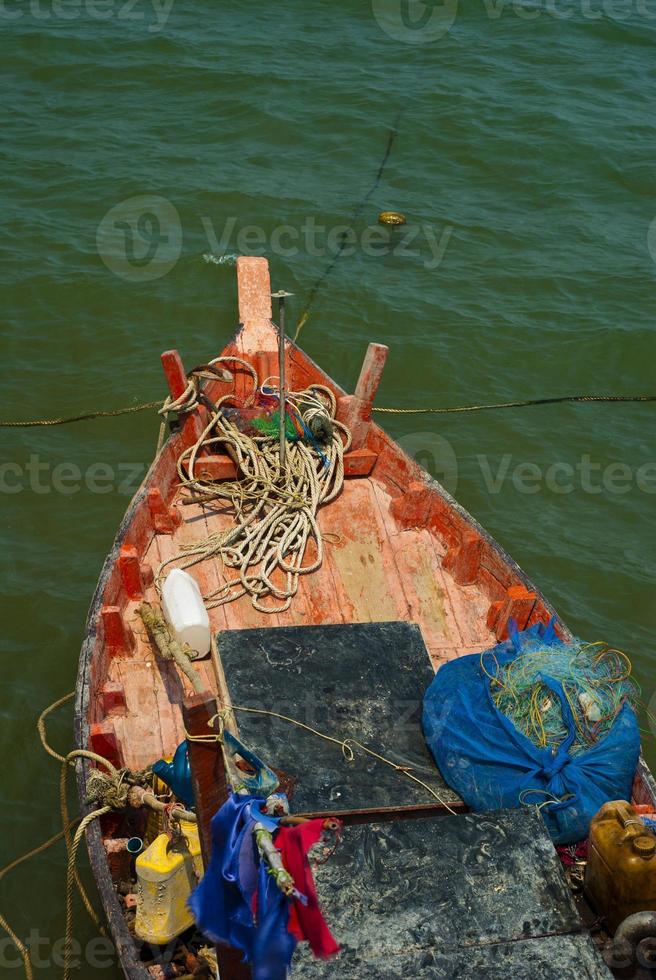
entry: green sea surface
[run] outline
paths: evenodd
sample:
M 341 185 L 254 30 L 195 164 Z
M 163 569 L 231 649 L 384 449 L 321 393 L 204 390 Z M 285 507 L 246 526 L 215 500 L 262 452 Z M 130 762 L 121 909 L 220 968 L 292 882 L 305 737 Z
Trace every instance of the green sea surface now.
M 266 254 L 275 289 L 287 289 L 290 327 L 308 312 L 299 340 L 308 353 L 348 390 L 353 388 L 368 341 L 387 343 L 391 350 L 376 404 L 412 407 L 458 405 L 581 393 L 654 394 L 656 217 L 654 176 L 656 0 L 563 0 L 422 4 L 415 0 L 280 0 L 276 5 L 192 0 L 6 0 L 2 6 L 0 240 L 2 418 L 43 418 L 135 404 L 164 396 L 159 352 L 177 346 L 189 367 L 217 354 L 236 328 L 235 256 Z M 387 430 L 436 475 L 517 560 L 580 637 L 608 642 L 629 653 L 646 702 L 654 695 L 656 603 L 656 407 L 652 404 L 562 405 L 479 413 L 384 417 Z M 87 607 L 118 523 L 155 450 L 158 422 L 153 412 L 53 428 L 3 429 L 0 464 L 2 669 L 0 674 L 1 864 L 58 829 L 58 766 L 41 751 L 34 725 L 41 708 L 73 688 Z M 39 977 L 59 977 L 64 927 L 64 854 L 59 848 L 0 884 L 0 909 L 24 938 L 35 929 Z M 95 930 L 77 904 L 75 932 L 84 949 L 79 977 L 119 977 L 110 957 L 88 951 Z M 65 708 L 50 728 L 60 750 L 72 746 L 71 711 Z M 20 976 L 16 955 L 0 936 L 0 976 Z M 403 211 L 408 225 L 389 232 L 377 225 L 378 211 Z M 653 732 L 643 716 L 645 756 L 656 766 Z

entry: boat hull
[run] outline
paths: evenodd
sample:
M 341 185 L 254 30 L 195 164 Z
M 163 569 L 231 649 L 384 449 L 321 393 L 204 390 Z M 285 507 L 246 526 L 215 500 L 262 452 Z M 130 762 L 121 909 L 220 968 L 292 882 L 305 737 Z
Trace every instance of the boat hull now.
M 368 415 L 364 397 L 368 380 L 350 397 L 298 348 L 287 343 L 286 368 L 289 386 L 296 391 L 313 384 L 326 384 L 338 399 L 338 416 L 349 422 L 357 436 L 342 497 L 320 512 L 320 526 L 333 541 L 321 570 L 307 578 L 288 612 L 274 617 L 277 625 L 407 620 L 419 623 L 434 667 L 454 656 L 485 649 L 506 635 L 508 620 L 515 617 L 521 628 L 556 617 L 562 638 L 572 636 L 553 608 L 509 555 L 447 491 L 419 467 Z M 185 691 L 174 671 L 154 670 L 145 639 L 132 630 L 138 600 L 133 593 L 135 555 L 146 599 L 153 595 L 150 581 L 155 564 L 202 532 L 221 527 L 221 516 L 207 513 L 201 504 L 183 507 L 176 465 L 180 454 L 199 430 L 188 418 L 169 436 L 127 509 L 100 575 L 89 610 L 80 658 L 75 713 L 76 745 L 91 748 L 119 763 L 138 768 L 173 750 L 183 735 L 180 707 Z M 262 376 L 275 373 L 275 334 L 271 327 L 268 270 L 264 260 L 242 259 L 238 268 L 241 330 L 223 353 L 246 358 Z M 90 861 L 123 971 L 130 980 L 152 980 L 128 929 L 109 869 L 100 825 L 94 822 L 86 832 Z M 246 597 L 212 612 L 213 630 L 272 626 L 272 618 L 255 611 Z M 656 801 L 656 783 L 642 759 L 636 774 L 634 793 L 636 802 Z M 80 799 L 84 809 L 87 765 L 80 762 L 77 775 Z M 206 391 L 212 399 L 226 390 L 221 381 L 206 382 Z M 202 675 L 210 691 L 213 685 L 210 664 Z

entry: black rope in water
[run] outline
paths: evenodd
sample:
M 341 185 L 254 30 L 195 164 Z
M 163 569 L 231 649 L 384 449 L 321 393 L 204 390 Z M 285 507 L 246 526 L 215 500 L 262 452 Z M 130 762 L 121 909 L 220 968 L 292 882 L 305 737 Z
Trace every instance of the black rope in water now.
M 379 186 L 381 180 L 396 139 L 404 108 L 400 108 L 397 113 L 394 123 L 389 132 L 384 154 L 372 185 L 357 205 L 350 219 L 351 226 L 358 220 L 366 204 Z M 308 318 L 310 310 L 321 288 L 330 275 L 345 247 L 347 242 L 347 233 L 343 232 L 336 252 L 322 273 L 312 286 L 308 299 L 299 319 L 293 339 L 295 343 Z
M 160 400 L 134 406 L 130 406 L 114 410 L 88 412 L 72 416 L 48 419 L 19 421 L 8 420 L 0 421 L 0 427 L 36 427 L 61 425 L 81 421 L 94 420 L 98 418 L 111 417 L 135 413 L 150 409 L 161 408 L 164 403 Z
M 371 412 L 391 414 L 446 414 L 471 412 L 562 403 L 601 403 L 656 402 L 656 395 L 574 395 L 522 400 L 501 403 L 448 407 L 408 408 L 373 407 Z M 68 417 L 39 420 L 14 421 L 10 420 L 0 420 L 0 427 L 27 427 L 52 426 L 109 417 L 114 417 L 126 414 L 161 408 L 164 403 L 160 400 L 114 410 L 90 412 Z
M 581 403 L 604 402 L 610 403 L 621 402 L 651 402 L 656 401 L 656 395 L 572 395 L 522 400 L 500 403 L 451 407 L 423 408 L 397 408 L 373 407 L 372 412 L 395 414 L 442 414 L 470 412 L 561 403 Z

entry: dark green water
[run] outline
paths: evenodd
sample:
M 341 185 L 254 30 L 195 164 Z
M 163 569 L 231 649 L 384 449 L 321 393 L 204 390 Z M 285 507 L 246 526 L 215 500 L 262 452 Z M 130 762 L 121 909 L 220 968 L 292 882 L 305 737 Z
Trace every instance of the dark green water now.
M 177 345 L 189 367 L 219 351 L 235 325 L 235 254 L 254 251 L 269 256 L 275 287 L 292 291 L 291 318 L 299 316 L 347 224 L 350 242 L 316 296 L 300 339 L 310 354 L 347 388 L 353 387 L 367 341 L 385 341 L 392 349 L 377 404 L 403 406 L 446 405 L 571 393 L 653 393 L 656 234 L 653 167 L 656 4 L 653 0 L 584 0 L 530 6 L 473 3 L 425 8 L 387 0 L 370 4 L 285 0 L 269 7 L 233 1 L 162 6 L 8 0 L 2 10 L 2 346 L 3 417 L 34 418 L 147 401 L 162 395 L 159 351 Z M 389 430 L 432 469 L 524 567 L 574 629 L 590 640 L 605 639 L 630 653 L 647 702 L 653 694 L 656 465 L 653 405 L 561 406 L 459 416 L 389 418 Z M 86 607 L 118 521 L 155 448 L 155 418 L 143 415 L 60 428 L 2 432 L 2 752 L 3 861 L 57 830 L 57 766 L 41 754 L 33 725 L 40 709 L 73 687 Z M 63 935 L 63 856 L 53 852 L 0 885 L 0 906 L 22 935 L 40 931 L 38 976 L 58 976 L 56 939 Z M 371 238 L 378 210 L 403 210 L 411 230 L 384 241 Z M 398 133 L 381 180 L 353 220 L 373 184 L 398 113 Z M 70 713 L 51 726 L 60 749 L 71 745 Z M 117 970 L 87 964 L 79 976 L 117 977 Z M 78 909 L 76 934 L 86 944 L 94 933 Z M 1 976 L 20 975 L 2 944 Z M 656 764 L 653 738 L 645 736 L 646 755 Z

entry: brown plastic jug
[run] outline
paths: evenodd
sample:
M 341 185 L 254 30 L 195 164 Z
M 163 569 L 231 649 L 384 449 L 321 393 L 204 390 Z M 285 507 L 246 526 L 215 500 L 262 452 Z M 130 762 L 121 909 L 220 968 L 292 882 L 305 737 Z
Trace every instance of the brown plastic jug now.
M 614 801 L 605 804 L 591 821 L 588 859 L 584 884 L 585 894 L 598 913 L 604 916 L 612 933 L 626 917 L 637 912 L 656 909 L 656 836 L 643 822 L 633 806 L 624 801 Z

